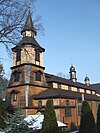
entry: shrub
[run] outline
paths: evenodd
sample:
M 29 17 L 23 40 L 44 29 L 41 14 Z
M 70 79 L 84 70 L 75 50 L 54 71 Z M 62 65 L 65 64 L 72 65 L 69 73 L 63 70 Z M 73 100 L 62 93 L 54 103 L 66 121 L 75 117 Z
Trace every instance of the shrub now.
M 81 116 L 81 121 L 79 131 L 81 133 L 97 133 L 95 122 L 92 111 L 90 108 L 90 107 L 87 101 L 83 101 L 82 105 Z
M 44 114 L 44 120 L 42 126 L 41 133 L 58 133 L 58 128 L 57 121 L 54 109 L 53 105 L 53 101 L 52 100 L 48 100 L 46 104 L 46 106 Z

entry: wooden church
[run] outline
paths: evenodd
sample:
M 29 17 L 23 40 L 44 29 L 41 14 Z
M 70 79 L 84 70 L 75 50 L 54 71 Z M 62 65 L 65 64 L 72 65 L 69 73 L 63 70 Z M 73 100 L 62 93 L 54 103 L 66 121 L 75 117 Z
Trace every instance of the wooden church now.
M 78 127 L 80 123 L 81 106 L 83 100 L 87 100 L 89 103 L 94 115 L 95 119 L 96 119 L 97 108 L 99 103 L 100 103 L 100 97 L 97 96 L 95 88 L 91 87 L 90 82 L 89 84 L 89 79 L 86 75 L 85 82 L 85 84 L 77 82 L 75 66 L 71 66 L 69 71 L 70 77 L 70 79 L 63 78 L 50 74 L 44 72 L 45 68 L 43 64 L 43 54 L 46 50 L 36 41 L 35 37 L 37 34 L 32 21 L 31 14 L 29 11 L 28 14 L 23 30 L 21 32 L 22 36 L 22 40 L 14 47 L 12 48 L 13 56 L 13 66 L 11 67 L 11 71 L 12 71 L 9 84 L 7 88 L 8 100 L 9 101 L 8 108 L 16 108 L 16 106 L 22 106 L 23 108 L 23 112 L 27 115 L 40 113 L 42 114 L 45 109 L 45 106 L 47 99 L 53 99 L 53 102 L 56 114 L 58 120 L 68 125 L 68 128 L 72 128 L 72 126 Z

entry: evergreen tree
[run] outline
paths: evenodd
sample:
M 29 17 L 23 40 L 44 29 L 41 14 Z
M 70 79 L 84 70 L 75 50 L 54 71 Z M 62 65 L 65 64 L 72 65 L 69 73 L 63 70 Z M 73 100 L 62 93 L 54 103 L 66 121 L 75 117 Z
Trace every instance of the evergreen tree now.
M 44 120 L 42 126 L 41 133 L 58 133 L 58 128 L 57 121 L 54 109 L 53 102 L 52 100 L 48 100 L 46 104 L 46 106 L 44 116 Z
M 5 129 L 3 131 L 6 133 L 34 133 L 35 131 L 36 130 L 32 131 L 34 130 L 28 127 L 31 125 L 32 125 L 33 121 L 29 121 L 31 122 L 29 123 L 23 119 L 27 118 L 26 117 L 25 115 L 20 112 L 22 111 L 17 111 L 13 114 L 9 115 L 8 121 L 7 119 L 6 121 L 6 125 L 7 125 Z
M 79 133 L 97 133 L 95 122 L 92 111 L 90 108 L 90 107 L 87 101 L 83 101 L 82 105 L 81 116 L 81 121 L 79 131 Z
M 100 133 L 100 103 L 98 107 L 97 118 L 97 127 L 98 133 Z
M 4 104 L 1 98 L 0 99 L 0 129 L 4 129 L 6 125 L 5 121 L 6 113 L 5 109 Z

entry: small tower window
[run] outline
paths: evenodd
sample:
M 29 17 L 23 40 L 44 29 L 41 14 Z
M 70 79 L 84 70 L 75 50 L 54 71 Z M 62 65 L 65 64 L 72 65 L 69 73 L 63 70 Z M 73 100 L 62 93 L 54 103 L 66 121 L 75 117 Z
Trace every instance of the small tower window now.
M 35 59 L 36 61 L 40 61 L 40 54 L 39 50 L 36 50 L 35 53 Z
M 10 93 L 12 96 L 12 101 L 16 101 L 17 99 L 17 94 L 20 92 L 16 90 L 12 90 Z
M 16 53 L 16 61 L 20 61 L 21 59 L 21 51 L 19 49 Z
M 42 107 L 42 101 L 38 101 L 38 107 Z
M 12 97 L 14 102 L 15 101 L 17 100 L 17 94 L 15 93 L 13 93 Z
M 42 73 L 39 71 L 37 71 L 36 74 L 36 81 L 41 81 L 41 79 Z
M 15 71 L 13 74 L 14 76 L 14 82 L 20 81 L 20 72 Z

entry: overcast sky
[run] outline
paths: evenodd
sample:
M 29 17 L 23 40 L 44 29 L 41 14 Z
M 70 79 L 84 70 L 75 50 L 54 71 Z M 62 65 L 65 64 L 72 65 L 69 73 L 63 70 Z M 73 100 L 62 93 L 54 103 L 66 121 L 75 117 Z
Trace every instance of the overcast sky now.
M 83 82 L 84 79 L 86 75 L 87 74 L 91 81 L 91 83 L 100 82 L 100 0 L 37 0 L 36 5 L 36 15 L 40 15 L 42 16 L 42 20 L 43 26 L 45 30 L 45 35 L 43 36 L 39 35 L 38 34 L 36 38 L 40 45 L 46 49 L 45 53 L 44 54 L 44 60 L 45 72 L 51 73 L 52 74 L 56 74 L 60 72 L 65 73 L 68 78 L 70 65 L 73 64 L 76 69 L 77 73 L 77 77 L 78 81 Z M 4 62 L 4 66 L 6 69 L 6 73 L 9 74 L 10 70 L 8 69 L 11 65 L 8 60 L 2 61 L 3 64 Z M 5 64 L 6 63 L 10 64 L 7 69 Z M 33 20 L 34 18 L 36 16 L 33 16 Z

